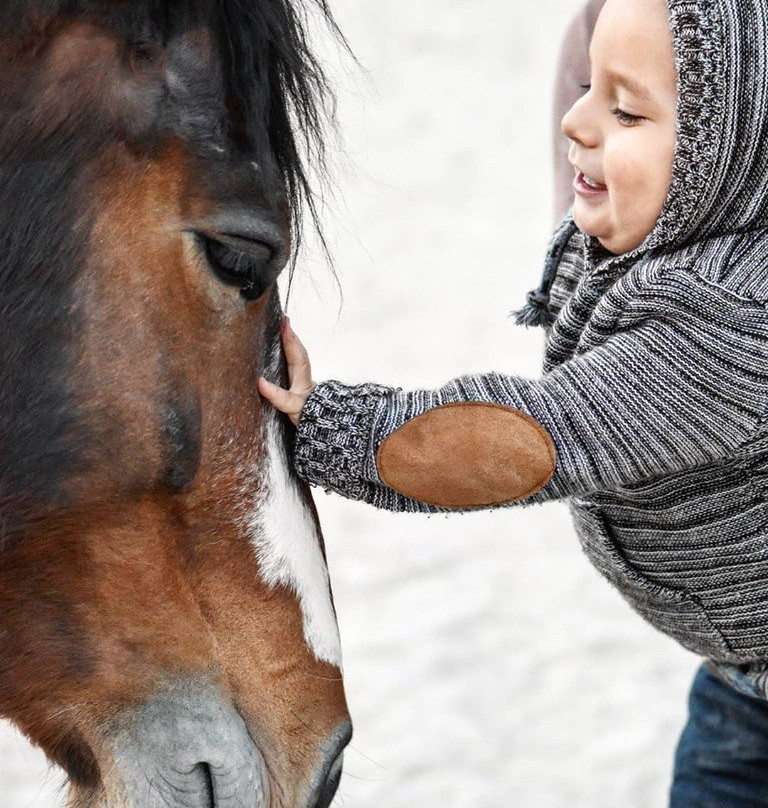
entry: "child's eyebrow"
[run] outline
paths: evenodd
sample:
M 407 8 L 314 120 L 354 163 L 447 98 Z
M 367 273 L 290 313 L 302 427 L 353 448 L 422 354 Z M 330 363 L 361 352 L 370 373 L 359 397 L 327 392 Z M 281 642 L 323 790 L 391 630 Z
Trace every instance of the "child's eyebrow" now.
M 615 83 L 623 87 L 630 92 L 638 96 L 647 100 L 652 100 L 652 96 L 649 90 L 637 81 L 631 77 L 616 71 L 607 71 L 608 77 Z
M 623 87 L 632 93 L 651 102 L 653 99 L 651 92 L 645 87 L 633 78 L 616 70 L 606 70 L 607 77 L 615 83 Z M 590 47 L 587 54 L 590 71 L 592 67 L 592 48 Z

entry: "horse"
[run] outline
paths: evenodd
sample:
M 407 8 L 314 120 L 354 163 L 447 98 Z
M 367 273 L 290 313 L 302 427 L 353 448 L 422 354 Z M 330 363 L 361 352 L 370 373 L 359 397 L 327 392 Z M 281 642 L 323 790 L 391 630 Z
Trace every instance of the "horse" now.
M 256 393 L 259 374 L 284 383 L 278 274 L 294 264 L 303 210 L 313 210 L 310 161 L 322 155 L 324 125 L 333 117 L 332 91 L 308 43 L 312 13 L 339 32 L 323 0 L 4 0 L 0 9 L 0 715 L 11 720 L 66 773 L 69 808 L 326 808 L 334 797 L 351 728 L 342 681 L 340 643 L 321 530 L 309 491 L 290 468 L 291 428 Z

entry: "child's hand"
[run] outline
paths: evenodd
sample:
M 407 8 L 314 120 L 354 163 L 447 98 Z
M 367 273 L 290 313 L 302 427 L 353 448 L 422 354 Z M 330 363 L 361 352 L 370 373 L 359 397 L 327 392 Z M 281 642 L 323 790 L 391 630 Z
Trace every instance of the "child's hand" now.
M 261 395 L 273 404 L 275 408 L 288 415 L 294 425 L 298 425 L 301 411 L 309 395 L 316 385 L 312 380 L 311 367 L 307 351 L 291 327 L 289 320 L 286 316 L 282 324 L 281 333 L 283 348 L 287 362 L 290 389 L 287 390 L 260 377 L 258 384 L 258 389 Z

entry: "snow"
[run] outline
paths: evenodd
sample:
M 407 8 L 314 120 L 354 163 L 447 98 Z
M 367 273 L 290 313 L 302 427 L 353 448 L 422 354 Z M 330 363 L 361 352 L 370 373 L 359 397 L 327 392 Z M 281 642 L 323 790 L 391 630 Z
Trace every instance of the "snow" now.
M 344 647 L 347 692 L 356 729 L 335 807 L 466 808 L 524 805 L 530 808 L 656 808 L 664 804 L 674 746 L 685 716 L 685 696 L 698 660 L 642 623 L 582 557 L 563 503 L 463 516 L 435 517 L 392 515 L 317 492 Z M 537 0 L 536 4 L 498 0 L 337 0 L 337 17 L 367 72 L 328 56 L 338 90 L 345 152 L 336 155 L 336 198 L 327 202 L 324 218 L 343 293 L 343 307 L 335 281 L 315 249 L 307 256 L 292 288 L 289 306 L 293 326 L 310 348 L 316 377 L 389 383 L 406 388 L 435 385 L 464 372 L 491 370 L 539 376 L 543 334 L 514 326 L 507 316 L 536 284 L 551 227 L 550 100 L 557 44 L 576 5 L 572 0 Z M 0 726 L 0 808 L 54 808 L 58 775 L 7 726 Z

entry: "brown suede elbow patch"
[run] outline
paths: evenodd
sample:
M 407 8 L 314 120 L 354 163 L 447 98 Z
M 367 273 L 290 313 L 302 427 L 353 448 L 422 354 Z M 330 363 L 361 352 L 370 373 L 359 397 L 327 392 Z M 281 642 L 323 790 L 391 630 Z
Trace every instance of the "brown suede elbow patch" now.
M 484 402 L 459 402 L 438 407 L 412 419 L 389 435 L 380 446 L 376 457 L 379 476 L 385 485 L 408 497 L 424 503 L 447 508 L 472 508 L 510 503 L 530 496 L 545 486 L 555 472 L 556 454 L 553 440 L 545 428 L 529 415 L 515 408 Z

